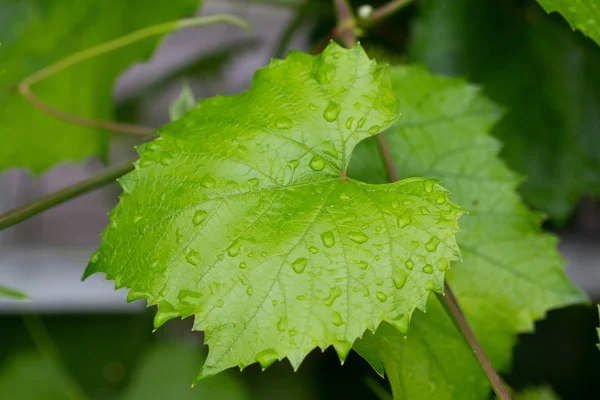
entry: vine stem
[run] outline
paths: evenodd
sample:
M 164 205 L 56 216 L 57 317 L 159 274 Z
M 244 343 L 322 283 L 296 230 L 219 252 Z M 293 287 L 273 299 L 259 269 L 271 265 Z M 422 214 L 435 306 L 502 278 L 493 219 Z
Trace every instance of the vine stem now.
M 500 400 L 510 400 L 510 396 L 505 387 L 502 381 L 490 362 L 471 329 L 465 316 L 453 292 L 449 283 L 445 280 L 444 285 L 444 294 L 436 293 L 441 302 L 455 325 L 471 348 L 486 374 L 494 391 Z M 390 148 L 384 136 L 381 132 L 377 137 L 378 147 L 382 156 L 387 174 L 390 181 L 395 182 L 400 180 L 399 174 L 395 166 Z M 370 17 L 374 22 L 378 21 L 410 3 L 413 0 L 400 0 L 398 1 L 393 1 L 381 7 L 373 12 Z M 334 0 L 334 4 L 338 8 L 337 13 L 338 16 L 352 16 L 350 9 L 342 10 L 339 8 L 348 8 L 348 2 Z M 340 38 L 346 47 L 353 47 L 355 40 L 353 32 L 349 29 L 350 35 L 341 35 Z M 347 20 L 340 20 L 339 27 L 348 24 Z
M 147 135 L 153 132 L 155 128 L 131 124 L 102 120 L 80 116 L 59 109 L 47 103 L 38 97 L 31 91 L 31 86 L 69 67 L 95 57 L 121 48 L 144 39 L 177 30 L 193 27 L 197 27 L 220 23 L 227 23 L 247 30 L 251 27 L 245 20 L 229 15 L 214 15 L 171 21 L 144 28 L 121 37 L 75 53 L 23 79 L 17 86 L 17 91 L 31 104 L 45 113 L 69 123 L 92 128 L 97 128 L 119 133 Z
M 107 185 L 114 182 L 117 178 L 134 169 L 133 160 L 128 161 L 106 169 L 100 173 L 88 179 L 79 182 L 64 189 L 39 198 L 29 203 L 0 215 L 0 231 L 62 203 L 71 199 Z

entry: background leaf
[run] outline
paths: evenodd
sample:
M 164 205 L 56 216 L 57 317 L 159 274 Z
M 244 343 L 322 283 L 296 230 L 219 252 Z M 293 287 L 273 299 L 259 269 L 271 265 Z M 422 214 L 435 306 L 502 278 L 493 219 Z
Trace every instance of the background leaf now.
M 332 43 L 323 54 L 315 57 L 296 52 L 256 72 L 250 91 L 237 96 L 201 100 L 199 107 L 160 130 L 161 138 L 140 147 L 140 159 L 135 171 L 119 180 L 125 192 L 113 213 L 99 250 L 94 254 L 85 276 L 102 271 L 120 287 L 130 287 L 129 299 L 145 298 L 157 306 L 156 327 L 173 317 L 196 315 L 195 330 L 205 329 L 210 351 L 200 377 L 208 376 L 235 365 L 244 367 L 257 361 L 264 367 L 287 356 L 296 369 L 309 351 L 333 345 L 343 361 L 355 339 L 384 320 L 405 331 L 414 307 L 424 307 L 430 290 L 441 290 L 447 265 L 459 254 L 453 237 L 461 210 L 447 200 L 447 192 L 432 180 L 414 178 L 387 185 L 369 185 L 345 178 L 345 170 L 356 142 L 379 132 L 396 120 L 397 101 L 393 95 L 387 69 L 368 59 L 359 45 L 348 51 Z
M 18 300 L 25 300 L 29 298 L 27 295 L 17 290 L 0 285 L 0 297 L 10 298 Z
M 535 2 L 514 0 L 459 0 L 452 2 L 441 0 L 418 1 L 419 15 L 414 25 L 411 47 L 412 59 L 425 63 L 436 73 L 468 76 L 470 80 L 482 84 L 487 95 L 507 109 L 507 114 L 492 131 L 505 144 L 501 155 L 513 169 L 528 176 L 520 190 L 527 202 L 535 208 L 542 210 L 558 221 L 565 221 L 582 195 L 600 195 L 600 49 L 593 42 L 570 30 L 564 21 L 546 15 Z
M 197 101 L 188 83 L 187 82 L 183 84 L 181 92 L 177 98 L 170 104 L 169 109 L 169 114 L 171 121 L 176 120 L 180 118 L 186 113 L 196 107 Z
M 517 332 L 532 331 L 534 321 L 544 316 L 547 310 L 585 301 L 585 296 L 570 284 L 564 274 L 561 259 L 555 250 L 556 238 L 540 231 L 541 216 L 528 210 L 521 202 L 515 190 L 520 180 L 498 159 L 499 143 L 487 133 L 501 115 L 499 108 L 481 94 L 479 88 L 456 79 L 432 76 L 425 69 L 418 67 L 394 67 L 391 74 L 394 89 L 400 101 L 402 116 L 385 134 L 390 146 L 397 169 L 402 176 L 430 176 L 441 180 L 452 192 L 452 198 L 469 209 L 469 215 L 462 218 L 457 238 L 463 258 L 447 275 L 477 338 L 496 368 L 506 370 L 510 364 L 511 349 L 515 342 Z M 356 148 L 349 175 L 372 182 L 383 182 L 388 180 L 379 158 L 376 140 L 368 139 Z M 430 354 L 423 354 L 421 358 L 430 360 Z M 438 344 L 429 343 L 432 349 Z M 428 336 L 420 340 L 429 341 Z
M 547 12 L 558 12 L 565 17 L 573 29 L 577 29 L 594 40 L 600 46 L 600 3 L 596 0 L 537 0 Z
M 106 131 L 76 126 L 47 115 L 35 108 L 17 93 L 14 87 L 23 78 L 73 53 L 154 24 L 193 14 L 198 4 L 198 0 L 158 0 L 149 7 L 147 1 L 137 0 L 128 1 L 112 0 L 98 2 L 87 0 L 27 1 L 8 0 L 0 3 L 0 67 L 2 71 L 0 75 L 0 136 L 3 144 L 0 148 L 0 171 L 12 167 L 27 167 L 37 175 L 62 160 L 79 161 L 92 154 L 106 159 L 109 135 Z M 71 67 L 33 86 L 32 91 L 49 104 L 74 114 L 109 120 L 113 118 L 112 89 L 117 75 L 130 65 L 149 56 L 158 40 L 152 38 Z

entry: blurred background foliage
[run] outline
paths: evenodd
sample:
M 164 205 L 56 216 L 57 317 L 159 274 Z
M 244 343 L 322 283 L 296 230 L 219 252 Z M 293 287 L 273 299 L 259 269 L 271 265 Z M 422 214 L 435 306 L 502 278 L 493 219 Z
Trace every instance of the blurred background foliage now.
M 502 156 L 510 167 L 526 176 L 520 191 L 529 206 L 549 216 L 548 228 L 556 232 L 583 231 L 591 241 L 600 239 L 600 49 L 592 40 L 573 30 L 559 14 L 548 15 L 534 0 L 417 0 L 366 32 L 360 40 L 372 57 L 395 64 L 419 62 L 438 74 L 462 76 L 482 86 L 487 95 L 506 109 L 506 116 L 493 132 L 504 144 Z M 32 313 L 0 315 L 0 399 L 282 399 L 384 398 L 389 388 L 361 358 L 353 353 L 341 367 L 333 351 L 312 352 L 295 375 L 286 361 L 261 372 L 256 364 L 241 372 L 234 370 L 189 388 L 204 355 L 201 334 L 189 332 L 190 321 L 172 321 L 155 334 L 151 333 L 153 310 L 122 313 L 113 311 Z M 78 14 L 68 13 L 74 3 L 63 0 L 52 0 L 64 12 L 45 13 L 40 1 L 0 0 L 0 61 L 14 60 L 0 66 L 1 71 L 15 65 L 23 69 L 19 74 L 7 73 L 0 77 L 1 130 L 31 136 L 30 144 L 43 147 L 37 137 L 62 133 L 65 144 L 40 156 L 19 158 L 13 145 L 0 147 L 0 168 L 27 165 L 38 174 L 60 159 L 81 160 L 91 153 L 108 160 L 106 134 L 87 131 L 90 140 L 81 145 L 71 136 L 76 128 L 64 126 L 16 101 L 10 87 L 24 76 L 83 47 L 159 21 L 193 13 L 194 1 L 182 0 L 160 1 L 169 13 L 143 2 L 98 2 L 93 10 L 88 1 L 77 2 Z M 261 38 L 246 36 L 227 42 L 211 36 L 214 48 L 209 54 L 188 54 L 185 60 L 118 95 L 113 109 L 109 109 L 113 81 L 126 66 L 150 53 L 152 43 L 100 58 L 97 63 L 68 71 L 40 86 L 40 95 L 74 112 L 124 121 L 157 125 L 166 122 L 168 104 L 154 100 L 185 79 L 201 97 L 242 91 L 248 80 L 236 85 L 224 81 L 227 74 L 252 76 L 252 67 L 231 68 L 243 55 L 261 50 Z M 578 306 L 550 312 L 548 318 L 536 324 L 536 334 L 522 334 L 514 351 L 513 369 L 505 379 L 516 390 L 545 385 L 544 389 L 524 392 L 519 398 L 595 399 L 600 391 L 600 354 L 595 349 L 598 314 L 593 308 Z M 331 0 L 234 0 L 234 8 L 242 18 L 258 3 L 262 9 L 285 9 L 287 17 L 266 51 L 271 56 L 283 57 L 299 36 L 306 37 L 304 50 L 309 51 L 327 41 L 336 22 Z M 17 34 L 27 31 L 26 16 L 34 15 L 35 29 L 25 44 Z M 35 132 L 20 132 L 19 118 L 34 118 Z M 116 137 L 117 153 L 124 153 L 136 140 Z M 388 1 L 374 0 L 369 3 L 376 8 Z M 126 29 L 109 30 L 134 20 Z M 189 47 L 180 42 L 182 54 Z M 364 2 L 352 1 L 356 9 Z M 86 21 L 95 20 L 92 29 Z M 81 97 L 69 97 L 76 91 Z M 12 121 L 6 118 L 11 109 Z

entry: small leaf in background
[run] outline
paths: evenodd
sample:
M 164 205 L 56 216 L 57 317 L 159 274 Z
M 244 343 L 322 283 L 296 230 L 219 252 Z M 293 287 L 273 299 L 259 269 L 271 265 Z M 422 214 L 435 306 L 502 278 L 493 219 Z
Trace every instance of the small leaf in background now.
M 544 317 L 548 310 L 586 301 L 586 297 L 569 282 L 564 273 L 563 261 L 556 251 L 556 239 L 540 230 L 541 217 L 524 206 L 516 192 L 520 179 L 498 158 L 499 144 L 488 132 L 501 116 L 500 108 L 481 94 L 481 89 L 462 80 L 431 75 L 423 67 L 393 67 L 391 73 L 393 87 L 400 101 L 402 118 L 385 132 L 397 169 L 402 176 L 428 176 L 438 179 L 451 190 L 453 199 L 469 208 L 469 215 L 461 217 L 458 239 L 463 263 L 457 263 L 447 276 L 480 343 L 496 369 L 508 370 L 513 345 L 519 332 L 532 331 L 534 321 Z M 428 311 L 415 317 L 415 321 L 431 327 L 432 333 L 412 336 L 412 324 L 402 351 L 429 362 L 441 371 L 448 367 L 445 377 L 451 377 L 465 367 L 465 376 L 475 376 L 466 370 L 470 365 L 452 365 L 436 362 L 429 351 L 418 354 L 428 348 L 435 349 L 441 345 L 437 342 L 453 343 L 447 336 L 450 325 L 428 319 L 436 316 Z M 376 140 L 368 139 L 357 145 L 350 167 L 350 176 L 376 183 L 386 182 L 387 176 L 380 159 Z M 413 370 L 414 377 L 400 376 L 405 383 L 416 382 L 429 372 L 425 369 L 413 369 L 412 363 L 393 366 L 403 375 Z M 383 363 L 389 378 L 389 371 L 384 358 Z M 464 382 L 453 382 L 459 387 Z M 406 386 L 402 391 L 413 390 Z
M 26 352 L 17 355 L 5 363 L 0 371 L 0 398 L 5 399 L 66 400 L 85 400 L 85 396 L 74 382 L 60 366 L 50 358 L 33 352 Z
M 177 98 L 170 104 L 169 108 L 169 112 L 170 120 L 174 121 L 182 117 L 186 113 L 196 107 L 197 103 L 198 103 L 188 83 L 187 82 L 183 84 L 181 92 Z
M 128 386 L 120 398 L 122 400 L 174 399 L 176 400 L 215 399 L 238 400 L 247 400 L 251 399 L 246 389 L 233 371 L 229 371 L 199 383 L 193 389 L 190 385 L 202 364 L 203 358 L 203 351 L 199 346 L 191 344 L 160 343 L 151 348 L 137 366 Z
M 28 300 L 29 298 L 27 295 L 17 290 L 0 285 L 0 298 L 7 298 L 17 300 Z
M 60 161 L 79 161 L 91 155 L 106 159 L 110 134 L 106 131 L 78 126 L 48 115 L 31 105 L 12 88 L 27 76 L 74 53 L 154 24 L 192 15 L 198 6 L 198 0 L 161 0 L 153 2 L 151 8 L 145 0 L 110 0 L 99 2 L 74 0 L 30 1 L 8 0 L 0 3 L 0 71 L 0 140 L 0 171 L 12 167 L 26 167 L 38 175 Z M 32 91 L 46 102 L 57 108 L 73 114 L 109 120 L 113 119 L 112 91 L 116 78 L 124 69 L 149 56 L 159 39 L 155 37 L 134 44 L 124 49 L 100 56 L 71 67 L 33 86 Z
M 333 346 L 343 361 L 356 338 L 385 321 L 406 332 L 413 309 L 425 306 L 429 292 L 442 289 L 446 267 L 459 255 L 454 236 L 462 210 L 448 200 L 446 191 L 432 179 L 413 178 L 387 185 L 368 185 L 344 176 L 355 144 L 382 131 L 396 120 L 398 103 L 392 92 L 388 69 L 369 59 L 359 45 L 348 51 L 333 43 L 318 57 L 296 52 L 256 72 L 250 91 L 239 95 L 202 100 L 197 108 L 159 131 L 161 138 L 139 147 L 140 159 L 134 171 L 119 180 L 125 192 L 114 211 L 99 250 L 93 255 L 85 276 L 102 271 L 120 287 L 130 287 L 129 299 L 143 298 L 158 306 L 155 327 L 172 318 L 195 315 L 195 330 L 204 330 L 210 350 L 200 376 L 204 378 L 236 365 L 243 368 L 258 361 L 263 367 L 287 357 L 295 369 L 312 349 Z
M 450 2 L 443 0 L 425 0 L 416 2 L 418 12 L 410 45 L 410 53 L 414 61 L 427 64 L 433 72 L 464 76 L 481 85 L 488 96 L 506 109 L 506 115 L 492 131 L 503 143 L 501 155 L 511 168 L 528 177 L 519 189 L 527 203 L 544 212 L 559 223 L 564 223 L 583 195 L 600 196 L 600 47 L 577 32 L 572 32 L 564 21 L 547 15 L 534 1 L 507 0 L 461 0 Z
M 600 46 L 600 2 L 597 0 L 537 0 L 548 13 L 555 12 L 559 12 L 569 23 L 573 29 L 579 30 L 594 40 Z

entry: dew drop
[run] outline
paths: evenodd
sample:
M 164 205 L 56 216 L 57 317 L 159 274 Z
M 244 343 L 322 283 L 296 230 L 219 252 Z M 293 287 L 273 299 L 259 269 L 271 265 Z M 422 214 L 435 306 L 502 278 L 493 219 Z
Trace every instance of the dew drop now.
M 173 161 L 172 156 L 168 153 L 164 153 L 160 160 L 160 161 L 162 165 L 167 166 L 171 165 L 172 161 Z
M 378 291 L 376 295 L 377 299 L 381 302 L 383 302 L 387 300 L 388 296 L 384 293 L 380 291 Z
M 381 130 L 381 126 L 377 125 L 374 125 L 368 129 L 368 133 L 372 135 L 374 135 L 380 132 Z
M 240 246 L 239 242 L 234 242 L 227 250 L 227 252 L 230 257 L 235 257 L 240 254 Z
M 446 271 L 449 267 L 449 260 L 445 259 L 441 259 L 439 263 L 439 265 L 438 270 L 442 272 Z
M 351 198 L 351 196 L 346 193 L 344 193 L 344 192 L 340 194 L 340 199 L 343 200 L 350 200 Z
M 295 297 L 298 298 L 296 299 L 301 301 L 305 299 L 305 296 L 303 295 L 299 295 Z
M 206 188 L 212 189 L 216 187 L 216 181 L 211 175 L 207 174 L 200 180 L 200 185 Z
M 320 171 L 324 169 L 325 165 L 325 161 L 321 156 L 317 155 L 315 155 L 311 160 L 309 164 L 310 168 L 315 171 Z
M 408 276 L 408 274 L 404 271 L 400 269 L 396 268 L 395 267 L 393 274 L 393 278 L 394 284 L 396 289 L 401 289 L 405 284 L 407 280 Z
M 368 263 L 364 261 L 360 261 L 359 264 L 359 268 L 362 270 L 368 269 L 369 265 Z
M 338 157 L 338 153 L 335 145 L 333 141 L 327 140 L 329 141 L 325 141 L 321 144 L 321 148 L 322 148 L 324 153 L 333 157 L 336 158 Z
M 366 122 L 366 118 L 365 117 L 361 118 L 358 122 L 358 128 L 362 128 Z
M 287 317 L 283 316 L 279 319 L 279 320 L 277 324 L 277 328 L 279 332 L 284 332 L 288 327 Z
M 442 194 L 443 195 L 439 195 L 436 199 L 435 202 L 437 205 L 441 205 L 445 203 L 446 201 L 446 196 Z
M 292 171 L 296 169 L 299 165 L 300 163 L 301 162 L 297 159 L 293 160 L 290 160 L 287 164 Z
M 302 257 L 297 259 L 292 263 L 292 268 L 297 274 L 301 274 L 305 269 L 307 265 L 308 261 L 308 259 Z
M 433 273 L 433 269 L 431 265 L 427 264 L 427 265 L 423 267 L 423 272 L 427 274 L 431 274 Z
M 143 218 L 143 216 L 137 216 L 133 219 L 133 223 L 136 224 L 140 222 Z
M 412 270 L 414 267 L 414 262 L 410 259 L 408 259 L 405 263 L 405 265 L 408 270 Z
M 342 291 L 340 287 L 338 286 L 334 286 L 331 290 L 330 295 L 326 298 L 324 300 L 325 304 L 330 307 L 332 306 L 336 299 L 342 295 Z
M 97 251 L 93 253 L 90 259 L 91 262 L 93 263 L 97 263 L 100 259 L 100 250 L 97 250 Z
M 294 125 L 293 124 L 290 118 L 286 117 L 280 117 L 282 118 L 278 118 L 275 122 L 275 124 L 278 129 L 288 129 L 292 127 Z
M 354 117 L 350 117 L 346 120 L 345 125 L 346 129 L 351 130 L 352 128 L 352 126 L 355 120 Z
M 365 243 L 368 239 L 368 238 L 363 232 L 357 231 L 353 231 L 349 233 L 348 236 L 351 240 L 359 244 L 361 244 Z
M 310 110 L 315 111 L 319 110 L 320 107 L 317 105 L 313 103 L 309 103 L 309 105 L 308 106 Z
M 335 122 L 337 119 L 341 111 L 341 107 L 338 103 L 332 102 L 330 102 L 328 106 L 325 109 L 323 115 L 324 119 L 329 122 Z
M 328 248 L 332 248 L 335 243 L 335 239 L 332 231 L 329 231 L 322 234 L 321 237 L 323 244 Z
M 411 219 L 409 216 L 403 215 L 405 216 L 398 216 L 397 221 L 397 226 L 402 229 L 409 225 L 411 223 Z
M 247 264 L 245 262 L 241 262 L 239 265 L 240 270 L 241 269 L 245 269 L 247 268 Z
M 196 266 L 198 266 L 200 262 L 200 254 L 196 251 L 192 249 L 190 249 L 187 253 L 185 257 L 186 261 L 190 264 Z
M 257 354 L 257 360 L 260 364 L 263 370 L 267 368 L 271 365 L 277 360 L 278 356 L 278 354 L 275 349 L 271 348 L 269 348 L 262 351 Z
M 313 246 L 312 245 L 309 249 L 310 253 L 313 254 L 317 254 L 319 251 L 317 247 Z
M 208 215 L 208 213 L 204 210 L 199 210 L 195 212 L 195 213 L 192 220 L 193 220 L 194 225 L 199 225 L 205 220 Z
M 424 183 L 424 188 L 427 193 L 431 193 L 433 189 L 435 182 L 436 181 L 430 180 L 429 180 Z
M 429 241 L 425 244 L 425 247 L 427 251 L 432 252 L 436 251 L 440 242 L 440 239 L 434 236 L 432 236 Z
M 249 296 L 251 296 L 253 292 L 253 290 L 252 286 L 248 286 L 247 291 L 246 289 L 246 294 Z
M 274 307 L 277 306 L 278 302 L 277 300 L 272 300 L 272 304 Z
M 344 324 L 342 317 L 340 313 L 336 311 L 333 311 L 332 314 L 332 321 L 335 326 L 340 326 Z
M 264 257 L 266 257 L 268 253 L 266 251 L 262 251 L 264 252 L 261 252 L 261 256 Z

